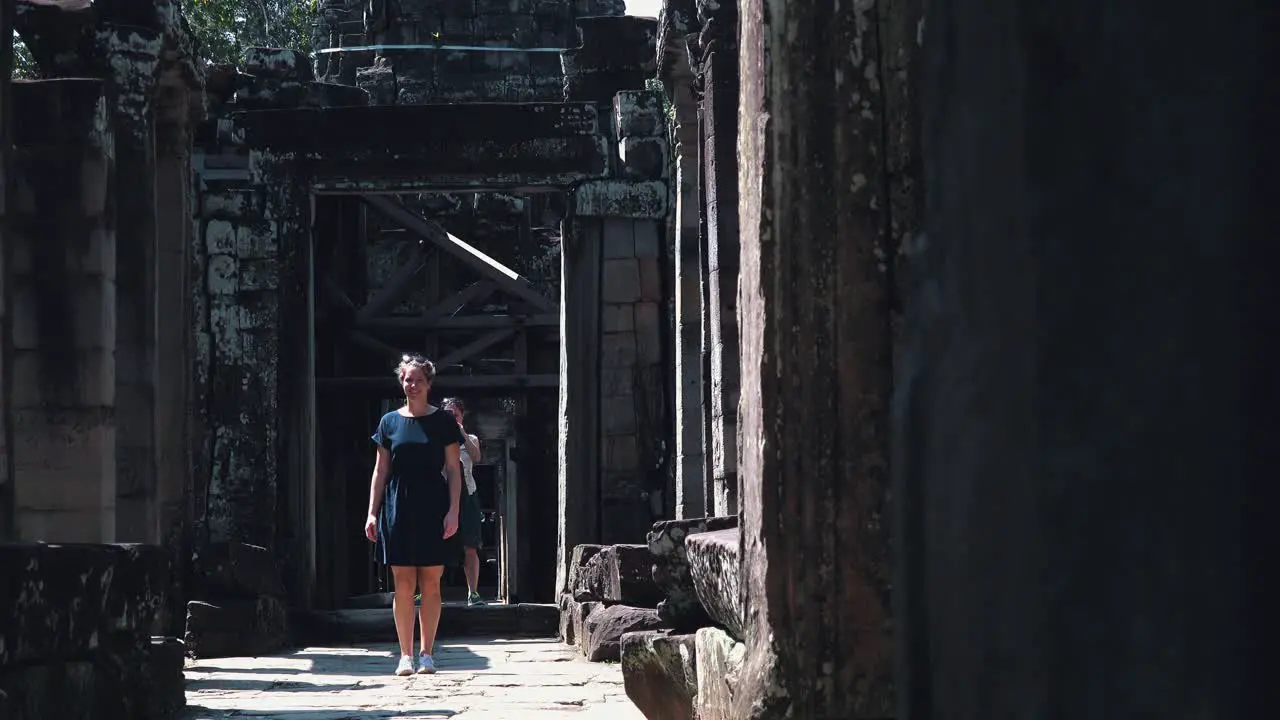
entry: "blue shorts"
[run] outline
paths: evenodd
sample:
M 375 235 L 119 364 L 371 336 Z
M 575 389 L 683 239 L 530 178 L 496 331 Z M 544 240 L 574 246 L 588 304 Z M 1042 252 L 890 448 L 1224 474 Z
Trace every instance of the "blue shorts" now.
M 482 538 L 481 527 L 483 518 L 477 497 L 472 494 L 467 494 L 464 486 L 460 504 L 458 536 L 464 548 L 482 548 Z

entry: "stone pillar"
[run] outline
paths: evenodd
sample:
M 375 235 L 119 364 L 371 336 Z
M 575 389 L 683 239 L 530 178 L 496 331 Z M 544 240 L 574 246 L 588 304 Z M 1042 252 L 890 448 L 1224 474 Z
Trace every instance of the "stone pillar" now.
M 736 515 L 739 510 L 737 467 L 738 410 L 740 375 L 737 304 L 739 262 L 737 162 L 738 84 L 737 51 L 737 6 L 732 3 L 699 3 L 699 13 L 704 23 L 696 44 L 700 57 L 698 65 L 702 90 L 702 155 L 706 217 L 707 304 L 704 310 L 708 330 L 710 373 L 710 457 L 713 494 L 708 505 L 715 516 Z
M 598 17 L 580 19 L 582 46 L 562 53 L 567 101 L 594 101 L 615 111 L 601 116 L 600 130 L 615 151 L 615 179 L 582 183 L 572 191 L 572 210 L 562 245 L 561 354 L 560 507 L 556 596 L 563 590 L 571 548 L 582 543 L 642 542 L 654 519 L 661 516 L 666 479 L 661 463 L 665 406 L 661 371 L 663 334 L 660 326 L 662 222 L 666 217 L 669 169 L 660 96 L 643 90 L 645 78 L 654 72 L 654 20 L 634 17 Z
M 740 169 L 742 369 L 741 526 L 741 585 L 747 623 L 746 654 L 734 702 L 734 718 L 895 718 L 888 562 L 888 416 L 891 384 L 890 277 L 886 269 L 885 165 L 881 149 L 879 21 L 874 5 L 776 3 L 748 0 L 742 4 Z
M 8 191 L 9 154 L 11 145 L 10 118 L 12 108 L 9 96 L 9 89 L 12 70 L 12 41 L 0 42 L 0 541 L 12 538 L 14 534 L 14 475 L 12 461 L 12 385 L 11 381 L 12 359 L 10 320 L 7 298 L 12 282 L 8 275 L 11 264 L 8 259 L 6 199 Z M 13 33 L 12 14 L 12 3 L 2 3 L 0 7 L 0 38 L 11 38 Z
M 572 217 L 563 223 L 561 250 L 560 348 L 559 414 L 558 527 L 556 598 L 565 588 L 570 553 L 576 545 L 596 542 L 599 537 L 600 399 L 601 385 L 600 370 L 602 220 L 594 217 Z
M 114 207 L 113 120 L 101 81 L 76 79 L 20 83 L 11 88 L 14 104 L 22 110 L 14 116 L 15 166 L 12 179 L 8 251 L 12 326 L 12 461 L 15 473 L 15 512 L 18 538 L 54 542 L 115 542 L 116 515 L 115 348 L 116 316 Z
M 195 357 L 193 351 L 193 310 L 189 250 L 194 232 L 190 158 L 191 138 L 188 113 L 192 99 L 190 91 L 175 72 L 158 88 L 156 96 L 156 318 L 154 435 L 156 452 L 155 521 L 153 536 L 166 545 L 174 561 L 176 586 L 170 596 L 169 621 L 175 625 L 171 632 L 178 636 L 185 619 L 184 571 L 190 561 L 192 509 L 189 504 L 193 478 L 188 443 L 195 431 L 188 394 Z
M 902 630 L 901 717 L 969 719 L 1003 717 L 1277 717 L 1280 709 L 1265 668 L 1252 659 L 1274 647 L 1276 459 L 1276 243 L 1280 230 L 1272 196 L 1258 181 L 1280 160 L 1274 76 L 1279 8 L 1232 0 L 1204 15 L 1189 2 L 1148 4 L 1100 6 L 1057 0 L 1036 4 L 960 0 L 927 21 L 924 91 L 929 232 L 914 252 L 895 408 L 896 601 Z M 1198 100 L 1174 111 L 1168 98 L 1188 89 Z
M 153 100 L 156 70 L 163 38 L 154 30 L 124 26 L 113 26 L 97 31 L 98 46 L 106 59 L 107 94 L 114 122 L 116 186 L 123 189 L 117 196 L 116 220 L 117 286 L 116 407 L 117 429 L 117 537 L 127 542 L 158 542 L 158 519 L 155 505 L 157 450 L 155 434 L 156 315 L 156 201 Z
M 699 153 L 698 110 L 686 48 L 683 41 L 678 49 L 669 52 L 676 57 L 668 77 L 669 95 L 675 112 L 676 204 L 676 233 L 674 259 L 674 289 L 676 308 L 675 357 L 677 390 L 675 394 L 676 442 L 676 518 L 704 517 L 708 514 L 704 482 L 706 467 L 703 444 L 701 334 L 699 226 L 699 200 L 698 177 Z

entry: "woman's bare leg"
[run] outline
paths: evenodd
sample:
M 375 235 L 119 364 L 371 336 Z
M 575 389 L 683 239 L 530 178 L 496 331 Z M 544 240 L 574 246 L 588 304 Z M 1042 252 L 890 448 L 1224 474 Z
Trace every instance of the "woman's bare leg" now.
M 441 593 L 440 580 L 444 566 L 417 567 L 417 579 L 421 594 L 421 601 L 419 609 L 419 616 L 421 639 L 420 652 L 432 655 L 436 635 L 441 612 Z
M 414 625 L 414 597 L 418 580 L 417 569 L 413 567 L 393 566 L 392 570 L 394 583 L 393 614 L 400 650 L 402 656 L 411 656 Z
M 469 595 L 478 591 L 478 581 L 480 565 L 477 548 L 471 547 L 464 548 L 464 571 Z

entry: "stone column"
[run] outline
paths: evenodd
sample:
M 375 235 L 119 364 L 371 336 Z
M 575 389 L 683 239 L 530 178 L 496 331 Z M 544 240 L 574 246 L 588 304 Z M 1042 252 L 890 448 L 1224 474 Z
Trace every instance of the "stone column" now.
M 188 396 L 194 362 L 192 285 L 189 281 L 190 249 L 194 232 L 190 159 L 191 139 L 188 114 L 192 97 L 179 73 L 173 73 L 156 92 L 156 299 L 155 392 L 154 434 L 156 451 L 155 526 L 149 532 L 167 547 L 174 561 L 176 586 L 170 596 L 169 621 L 174 624 L 173 634 L 179 634 L 185 619 L 185 594 L 181 584 L 190 561 L 192 509 L 189 505 L 192 480 L 188 442 L 194 432 Z
M 696 45 L 701 56 L 698 65 L 702 90 L 702 155 L 706 217 L 707 304 L 704 310 L 708 325 L 710 373 L 710 449 L 711 477 L 714 493 L 709 503 L 715 516 L 736 515 L 739 510 L 737 467 L 738 404 L 740 377 L 737 306 L 739 256 L 737 163 L 738 84 L 737 49 L 737 6 L 732 3 L 699 3 L 699 13 L 704 23 Z
M 562 53 L 567 101 L 594 101 L 615 111 L 600 116 L 600 131 L 617 155 L 613 161 L 615 179 L 586 182 L 574 188 L 571 199 L 573 208 L 562 245 L 560 493 L 557 595 L 563 590 L 569 555 L 576 544 L 598 542 L 642 542 L 656 514 L 660 517 L 665 475 L 653 460 L 664 412 L 661 377 L 662 335 L 659 327 L 661 222 L 666 216 L 669 170 L 660 99 L 655 93 L 643 91 L 645 79 L 654 72 L 655 20 L 632 17 L 580 18 L 582 46 Z
M 600 534 L 599 512 L 600 344 L 601 312 L 600 292 L 602 221 L 594 217 L 571 218 L 563 223 L 561 255 L 559 422 L 558 527 L 556 597 L 565 589 L 567 566 L 572 548 L 579 544 L 596 542 Z
M 113 138 L 111 113 L 101 80 L 71 79 L 22 83 L 11 88 L 14 105 L 22 110 L 14 116 L 15 154 L 8 245 L 12 332 L 12 461 L 15 472 L 16 528 L 20 539 L 54 542 L 114 542 L 116 538 L 115 333 L 116 329 Z
M 677 390 L 675 395 L 676 439 L 676 517 L 681 518 L 703 517 L 708 514 L 704 483 L 706 466 L 703 446 L 701 332 L 698 163 L 699 157 L 698 109 L 685 45 L 682 41 L 679 48 L 669 53 L 676 56 L 668 77 L 669 95 L 676 114 L 676 233 L 674 259 L 674 286 L 676 309 L 675 357 Z
M 901 717 L 970 719 L 1021 716 L 1090 717 L 1277 717 L 1280 711 L 1267 669 L 1253 659 L 1274 647 L 1277 421 L 1276 282 L 1280 229 L 1273 196 L 1259 182 L 1280 159 L 1274 74 L 1279 8 L 1231 0 L 1202 15 L 1191 2 L 1163 3 L 1153 25 L 1152 6 L 1075 4 L 959 1 L 928 19 L 923 46 L 930 49 L 923 83 L 929 228 L 914 254 L 895 407 L 895 601 L 902 610 Z M 1187 89 L 1197 102 L 1173 110 L 1168 98 Z
M 12 361 L 10 318 L 7 298 L 12 282 L 8 274 L 11 263 L 7 259 L 9 245 L 6 241 L 7 233 L 7 206 L 9 155 L 11 144 L 10 125 L 11 105 L 9 94 L 10 79 L 12 72 L 12 41 L 0 42 L 0 542 L 14 536 L 14 475 L 12 461 L 12 385 L 11 381 Z M 10 38 L 13 32 L 12 15 L 12 3 L 3 3 L 0 7 L 0 38 Z
M 155 498 L 156 488 L 155 387 L 156 359 L 156 200 L 153 101 L 156 71 L 162 39 L 155 30 L 125 26 L 113 26 L 98 31 L 97 41 L 106 63 L 107 92 L 114 121 L 116 186 L 123 189 L 117 196 L 116 223 L 117 302 L 116 393 L 117 442 L 117 523 L 119 539 L 131 542 L 159 542 Z
M 745 663 L 739 681 L 734 718 L 896 718 L 892 681 L 893 641 L 889 602 L 887 499 L 891 374 L 889 306 L 891 282 L 886 268 L 885 165 L 881 149 L 879 19 L 872 4 L 841 8 L 833 4 L 775 3 L 748 0 L 742 5 L 740 166 L 742 370 L 741 527 L 741 584 L 747 622 Z

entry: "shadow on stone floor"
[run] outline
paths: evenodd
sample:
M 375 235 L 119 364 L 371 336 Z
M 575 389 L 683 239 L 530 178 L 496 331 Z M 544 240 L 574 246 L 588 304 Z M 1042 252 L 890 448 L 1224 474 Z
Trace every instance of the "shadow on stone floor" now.
M 397 657 L 397 649 L 393 646 L 377 646 L 370 652 L 354 653 L 345 649 L 313 648 L 258 658 L 205 659 L 187 668 L 186 692 L 289 692 L 332 691 L 356 686 L 366 678 L 392 677 Z M 443 675 L 453 672 L 481 671 L 491 667 L 491 659 L 464 646 L 440 643 L 435 654 L 438 672 Z M 376 714 L 368 717 L 384 717 Z
M 181 720 L 224 720 L 232 718 L 275 718 L 281 720 L 434 720 L 452 717 L 460 713 L 454 710 L 442 709 L 351 710 L 305 709 L 283 709 L 237 710 L 232 711 L 208 708 L 196 705 L 188 705 Z

